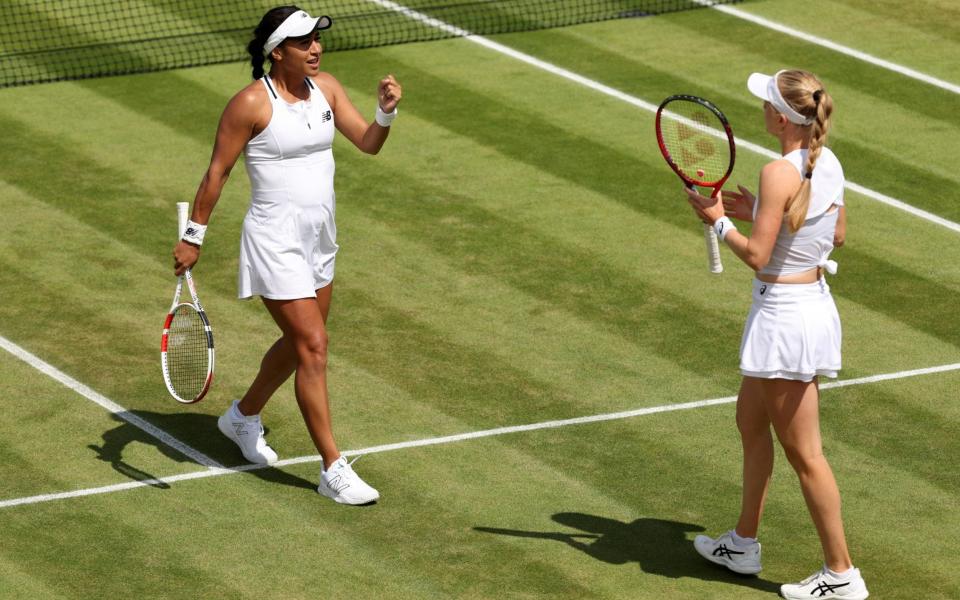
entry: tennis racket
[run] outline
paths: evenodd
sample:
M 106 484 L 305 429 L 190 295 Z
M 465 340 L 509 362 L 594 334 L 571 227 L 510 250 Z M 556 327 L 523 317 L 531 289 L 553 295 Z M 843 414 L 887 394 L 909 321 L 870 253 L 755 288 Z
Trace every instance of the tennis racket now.
M 688 95 L 673 95 L 664 100 L 658 108 L 656 115 L 656 134 L 661 153 L 669 165 L 690 189 L 696 186 L 713 188 L 712 196 L 717 195 L 733 170 L 735 159 L 735 146 L 733 133 L 725 116 L 714 104 L 702 98 Z M 704 229 L 710 272 L 721 273 L 723 269 L 720 257 L 718 239 L 712 226 L 704 224 Z
M 212 330 L 198 297 L 191 272 L 188 268 L 178 279 L 173 301 L 165 322 L 161 342 L 161 365 L 165 384 L 169 392 L 178 402 L 189 404 L 200 401 L 208 391 L 213 377 L 215 356 Z M 177 207 L 180 238 L 183 234 L 187 221 L 188 202 L 178 202 Z M 184 278 L 191 295 L 192 302 L 180 302 Z

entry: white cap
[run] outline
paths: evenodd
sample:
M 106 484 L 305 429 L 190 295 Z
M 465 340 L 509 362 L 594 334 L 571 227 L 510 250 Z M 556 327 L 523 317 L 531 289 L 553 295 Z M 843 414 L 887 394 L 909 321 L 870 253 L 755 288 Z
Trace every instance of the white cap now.
M 782 96 L 777 83 L 778 76 L 785 71 L 780 70 L 773 77 L 755 72 L 748 77 L 747 87 L 752 94 L 763 100 L 770 102 L 772 106 L 794 124 L 803 125 L 808 125 L 814 122 L 815 118 L 803 116 L 791 107 Z
M 330 28 L 332 24 L 332 20 L 329 16 L 311 17 L 306 11 L 300 10 L 289 15 L 269 37 L 264 46 L 264 53 L 268 54 L 286 39 L 305 36 L 316 30 L 322 30 Z

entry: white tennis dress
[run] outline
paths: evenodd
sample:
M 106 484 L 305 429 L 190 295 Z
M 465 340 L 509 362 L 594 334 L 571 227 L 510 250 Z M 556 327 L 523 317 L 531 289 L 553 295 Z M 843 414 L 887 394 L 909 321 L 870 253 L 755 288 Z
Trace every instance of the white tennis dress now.
M 838 313 L 827 282 L 823 279 L 809 284 L 773 284 L 754 279 L 753 284 L 752 303 L 741 341 L 740 370 L 743 375 L 761 378 L 776 378 L 809 381 L 816 376 L 836 377 L 841 367 L 842 331 Z M 823 148 L 814 169 L 811 184 L 811 197 L 806 220 L 796 233 L 791 233 L 785 218 L 768 263 L 758 274 L 785 275 L 807 271 L 818 266 L 823 267 L 831 274 L 836 272 L 836 263 L 829 260 L 838 217 L 836 206 L 842 206 L 844 179 L 842 168 L 835 155 L 827 148 Z M 808 150 L 798 150 L 783 156 L 802 175 Z M 754 207 L 755 217 L 759 198 Z
M 293 299 L 314 297 L 317 289 L 330 285 L 333 278 L 335 258 L 338 248 L 336 242 L 333 141 L 335 131 L 333 113 L 323 94 L 310 79 L 306 79 L 310 92 L 310 99 L 290 104 L 280 97 L 268 75 L 261 78 L 272 104 L 272 116 L 267 127 L 246 144 L 245 162 L 251 185 L 251 203 L 242 226 L 237 293 L 241 299 L 258 295 L 270 299 Z

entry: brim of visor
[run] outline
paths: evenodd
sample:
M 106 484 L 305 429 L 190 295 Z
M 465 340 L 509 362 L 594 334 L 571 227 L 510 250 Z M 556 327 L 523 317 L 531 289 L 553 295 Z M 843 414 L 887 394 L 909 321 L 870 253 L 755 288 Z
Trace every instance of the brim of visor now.
M 307 20 L 297 24 L 298 26 L 290 30 L 285 38 L 295 38 L 308 35 L 316 31 L 329 29 L 332 25 L 332 18 L 328 16 L 321 16 L 311 20 Z
M 758 73 L 754 73 L 749 76 L 747 84 L 748 90 L 755 96 L 761 99 L 772 103 L 775 100 L 769 96 L 769 86 L 774 77 Z

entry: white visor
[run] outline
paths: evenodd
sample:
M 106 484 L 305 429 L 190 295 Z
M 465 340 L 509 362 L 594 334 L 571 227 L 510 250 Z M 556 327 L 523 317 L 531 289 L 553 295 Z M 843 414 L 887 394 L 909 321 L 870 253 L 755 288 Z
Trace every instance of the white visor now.
M 794 124 L 803 125 L 809 125 L 814 122 L 815 118 L 802 116 L 790 106 L 782 96 L 777 83 L 777 77 L 785 71 L 778 71 L 773 77 L 758 73 L 752 73 L 748 79 L 747 86 L 752 94 L 763 100 L 770 102 L 772 106 Z
M 332 20 L 329 16 L 311 17 L 307 12 L 300 10 L 289 15 L 269 37 L 264 46 L 264 53 L 268 54 L 286 39 L 305 36 L 316 30 L 328 29 L 332 24 Z

